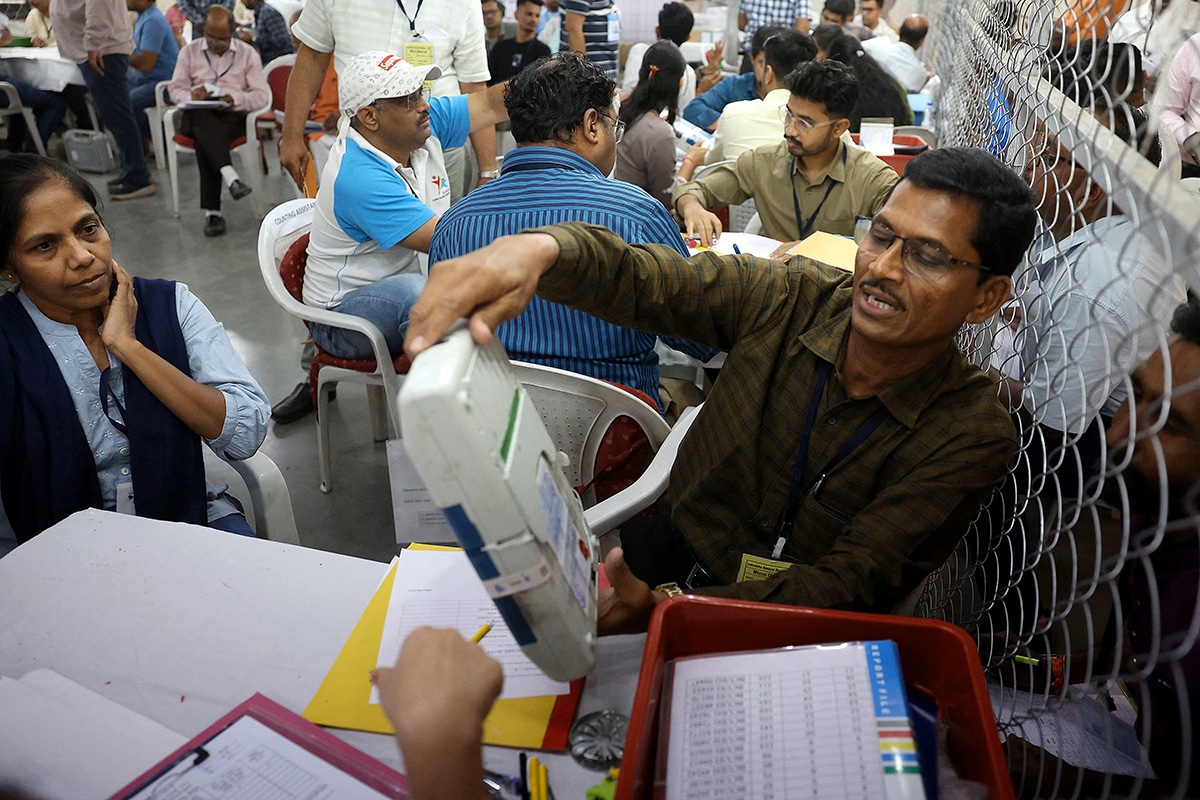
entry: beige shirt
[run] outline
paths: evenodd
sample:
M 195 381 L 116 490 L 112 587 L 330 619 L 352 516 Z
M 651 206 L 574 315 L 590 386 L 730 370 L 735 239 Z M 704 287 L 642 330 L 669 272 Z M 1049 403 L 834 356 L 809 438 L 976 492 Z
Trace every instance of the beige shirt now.
M 29 37 L 37 39 L 38 38 L 45 40 L 48 44 L 55 44 L 55 38 L 47 19 L 35 8 L 31 8 L 24 22 L 26 33 Z
M 781 141 L 784 133 L 784 124 L 780 117 L 780 107 L 786 105 L 791 91 L 786 88 L 771 90 L 765 98 L 732 102 L 726 105 L 721 114 L 705 163 L 714 164 L 721 161 L 735 159 L 745 152 L 764 145 L 773 145 Z
M 877 38 L 885 38 L 894 44 L 899 43 L 899 36 L 897 30 L 891 27 L 889 23 L 881 17 L 876 27 L 872 29 L 865 25 L 860 14 L 853 21 L 854 25 L 862 26 L 871 32 Z
M 784 241 L 798 240 L 801 226 L 816 214 L 808 233 L 818 230 L 840 235 L 853 235 L 857 216 L 872 216 L 882 207 L 889 192 L 900 177 L 891 167 L 866 150 L 840 140 L 838 150 L 826 171 L 811 182 L 801 169 L 793 169 L 796 161 L 787 151 L 785 141 L 744 152 L 734 163 L 720 166 L 702 178 L 679 186 L 672 197 L 675 203 L 685 194 L 696 196 L 705 207 L 711 209 L 743 202 L 753 197 L 766 236 Z M 797 223 L 793 195 L 798 201 L 803 222 Z
M 132 28 L 124 0 L 55 0 L 51 7 L 50 21 L 56 36 L 60 53 L 64 58 L 80 63 L 87 61 L 89 51 L 99 51 L 102 55 L 123 54 L 127 55 L 133 52 Z

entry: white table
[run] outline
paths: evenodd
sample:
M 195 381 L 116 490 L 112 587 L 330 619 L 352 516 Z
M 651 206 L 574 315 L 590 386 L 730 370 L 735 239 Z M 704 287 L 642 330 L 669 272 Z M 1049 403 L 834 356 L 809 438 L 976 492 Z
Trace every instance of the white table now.
M 77 513 L 0 559 L 0 673 L 17 679 L 34 668 L 46 667 L 189 738 L 257 691 L 300 714 L 308 704 L 385 573 L 386 564 L 187 525 L 154 521 L 93 510 Z M 606 637 L 597 649 L 597 668 L 585 683 L 579 714 L 609 708 L 630 713 L 645 636 Z M 602 775 L 579 768 L 567 754 L 544 754 L 552 784 L 559 799 L 583 798 L 586 788 L 599 783 Z M 391 736 L 329 729 L 345 741 L 397 769 L 403 768 Z M 516 775 L 519 750 L 490 747 L 484 750 L 488 768 Z
M 68 85 L 84 85 L 82 74 L 76 63 L 61 57 L 56 45 L 42 48 L 22 47 L 0 48 L 0 77 L 16 77 L 44 91 L 60 92 Z

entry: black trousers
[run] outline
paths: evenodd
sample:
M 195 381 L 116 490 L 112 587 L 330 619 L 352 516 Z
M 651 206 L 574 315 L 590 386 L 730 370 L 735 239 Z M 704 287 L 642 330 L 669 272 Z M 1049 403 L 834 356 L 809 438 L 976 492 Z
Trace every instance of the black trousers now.
M 620 537 L 625 560 L 634 575 L 653 587 L 672 581 L 687 589 L 689 577 L 693 578 L 690 589 L 716 584 L 706 574 L 698 572 L 694 577 L 692 573 L 697 561 L 681 532 L 674 527 L 669 516 L 635 518 L 622 526 Z
M 200 179 L 200 207 L 207 210 L 220 210 L 222 183 L 220 169 L 231 164 L 230 146 L 233 141 L 245 135 L 245 125 L 246 113 L 203 109 L 183 111 L 179 130 L 181 134 L 195 140 L 195 150 Z

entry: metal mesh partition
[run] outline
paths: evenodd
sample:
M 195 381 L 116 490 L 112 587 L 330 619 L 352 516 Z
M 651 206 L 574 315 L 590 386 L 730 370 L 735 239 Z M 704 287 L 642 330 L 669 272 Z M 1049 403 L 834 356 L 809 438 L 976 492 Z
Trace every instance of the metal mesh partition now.
M 1170 331 L 1175 310 L 1200 284 L 1200 194 L 1180 181 L 1182 164 L 1200 162 L 1200 143 L 1187 153 L 1200 119 L 1187 117 L 1189 99 L 1200 110 L 1200 51 L 1200 1 L 1095 0 L 927 0 L 930 35 L 920 53 L 941 81 L 933 100 L 941 144 L 985 146 L 1030 180 L 1043 222 L 1039 238 L 1014 279 L 1014 300 L 989 325 L 963 332 L 961 344 L 975 362 L 991 371 L 1019 429 L 1022 444 L 1005 485 L 993 495 L 955 555 L 929 582 L 917 613 L 962 625 L 976 637 L 1018 796 L 1057 797 L 1200 796 L 1196 727 L 1200 725 L 1200 589 L 1197 584 L 1200 525 L 1200 321 L 1181 315 L 1177 324 L 1194 327 L 1182 339 Z M 1142 71 L 1151 79 L 1143 99 Z

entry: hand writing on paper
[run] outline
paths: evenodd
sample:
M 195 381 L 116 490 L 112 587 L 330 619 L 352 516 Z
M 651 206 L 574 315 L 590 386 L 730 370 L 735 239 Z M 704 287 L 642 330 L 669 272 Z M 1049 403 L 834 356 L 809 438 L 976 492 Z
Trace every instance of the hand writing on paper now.
M 503 685 L 501 665 L 486 654 L 479 645 L 465 641 L 455 630 L 426 628 L 416 629 L 405 641 L 394 668 L 377 670 L 371 677 L 379 691 L 382 707 L 392 724 L 406 765 L 409 795 L 413 800 L 479 798 L 482 784 L 482 725 Z
M 600 591 L 598 601 L 598 635 L 606 635 L 645 632 L 648 628 L 650 616 L 655 604 L 666 597 L 660 593 L 652 590 L 648 584 L 635 576 L 625 562 L 622 548 L 615 548 L 605 557 L 605 571 L 612 587 Z

